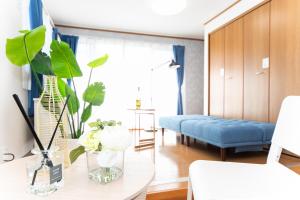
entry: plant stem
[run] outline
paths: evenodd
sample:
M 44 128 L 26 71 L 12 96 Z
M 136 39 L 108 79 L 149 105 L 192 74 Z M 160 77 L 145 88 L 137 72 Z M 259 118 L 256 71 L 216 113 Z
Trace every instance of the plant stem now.
M 69 116 L 67 116 L 68 123 L 70 130 L 71 134 L 71 138 L 74 139 L 72 127 Z
M 80 128 L 79 129 L 81 134 L 82 134 L 84 130 L 85 122 L 84 124 L 81 120 L 80 123 L 80 127 L 79 125 Z M 87 89 L 89 87 L 92 75 L 93 69 L 92 67 L 89 74 L 88 84 L 87 85 Z M 84 100 L 83 111 L 83 113 L 86 107 L 86 103 Z
M 71 119 L 73 128 L 73 133 L 75 137 L 73 138 L 76 138 L 76 133 L 75 126 L 74 119 L 72 114 L 70 114 Z

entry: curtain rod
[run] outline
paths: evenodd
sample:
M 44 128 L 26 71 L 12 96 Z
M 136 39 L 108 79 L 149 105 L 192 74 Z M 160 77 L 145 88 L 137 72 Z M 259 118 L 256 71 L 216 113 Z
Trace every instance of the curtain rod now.
M 121 31 L 112 30 L 104 29 L 93 28 L 87 27 L 75 26 L 60 24 L 55 24 L 56 27 L 69 28 L 79 29 L 86 30 L 98 31 L 105 32 L 109 32 L 125 34 L 136 35 L 146 36 L 159 37 L 167 38 L 178 39 L 189 40 L 200 41 L 204 41 L 203 39 L 191 38 L 182 37 L 172 36 L 154 34 L 142 33 L 135 32 Z

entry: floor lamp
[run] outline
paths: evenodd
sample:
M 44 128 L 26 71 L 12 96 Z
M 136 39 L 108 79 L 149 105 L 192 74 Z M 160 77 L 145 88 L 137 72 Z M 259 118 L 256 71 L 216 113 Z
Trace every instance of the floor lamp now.
M 150 85 L 150 105 L 152 109 L 153 107 L 153 72 L 156 70 L 166 67 L 168 67 L 168 69 L 176 69 L 180 67 L 180 65 L 179 65 L 172 59 L 173 60 L 169 60 L 165 62 L 161 63 L 155 67 L 151 68 L 150 71 L 151 69 Z M 150 129 L 144 130 L 148 132 L 153 132 L 153 127 L 148 128 Z M 156 128 L 155 133 L 157 130 Z
M 159 69 L 161 68 L 168 67 L 170 69 L 176 69 L 180 67 L 180 65 L 179 65 L 172 59 L 173 60 L 169 60 L 158 65 L 157 66 L 150 69 L 151 70 L 150 85 L 150 93 L 151 91 L 150 98 L 150 105 L 152 109 L 153 107 L 153 73 L 154 71 Z
M 180 65 L 179 65 L 172 59 L 173 60 L 169 60 L 165 62 L 161 63 L 158 65 L 154 67 L 150 68 L 150 108 L 153 109 L 153 73 L 154 71 L 159 69 L 161 68 L 168 67 L 168 69 L 176 69 L 180 67 Z M 157 131 L 157 128 L 153 129 L 153 127 L 148 128 L 150 129 L 144 129 L 144 131 L 148 132 L 152 132 Z

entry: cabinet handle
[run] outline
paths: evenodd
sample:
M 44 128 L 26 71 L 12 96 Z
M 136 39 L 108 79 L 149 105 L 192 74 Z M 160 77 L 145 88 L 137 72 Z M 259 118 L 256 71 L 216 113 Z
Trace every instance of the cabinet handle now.
M 257 72 L 254 74 L 259 75 L 264 74 L 264 72 L 262 70 L 261 72 Z

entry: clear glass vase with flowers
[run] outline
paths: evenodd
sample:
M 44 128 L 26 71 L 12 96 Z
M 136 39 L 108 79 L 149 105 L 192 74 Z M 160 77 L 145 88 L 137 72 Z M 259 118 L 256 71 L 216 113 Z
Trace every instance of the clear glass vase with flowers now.
M 96 122 L 88 123 L 92 130 L 83 134 L 79 139 L 80 146 L 75 149 L 71 151 L 70 156 L 71 162 L 74 162 L 80 155 L 85 153 L 87 159 L 88 177 L 95 182 L 105 184 L 110 182 L 116 180 L 122 176 L 124 167 L 124 152 L 129 146 L 131 142 L 131 136 L 126 128 L 121 125 L 121 123 L 113 120 L 109 121 L 105 121 L 97 120 Z

